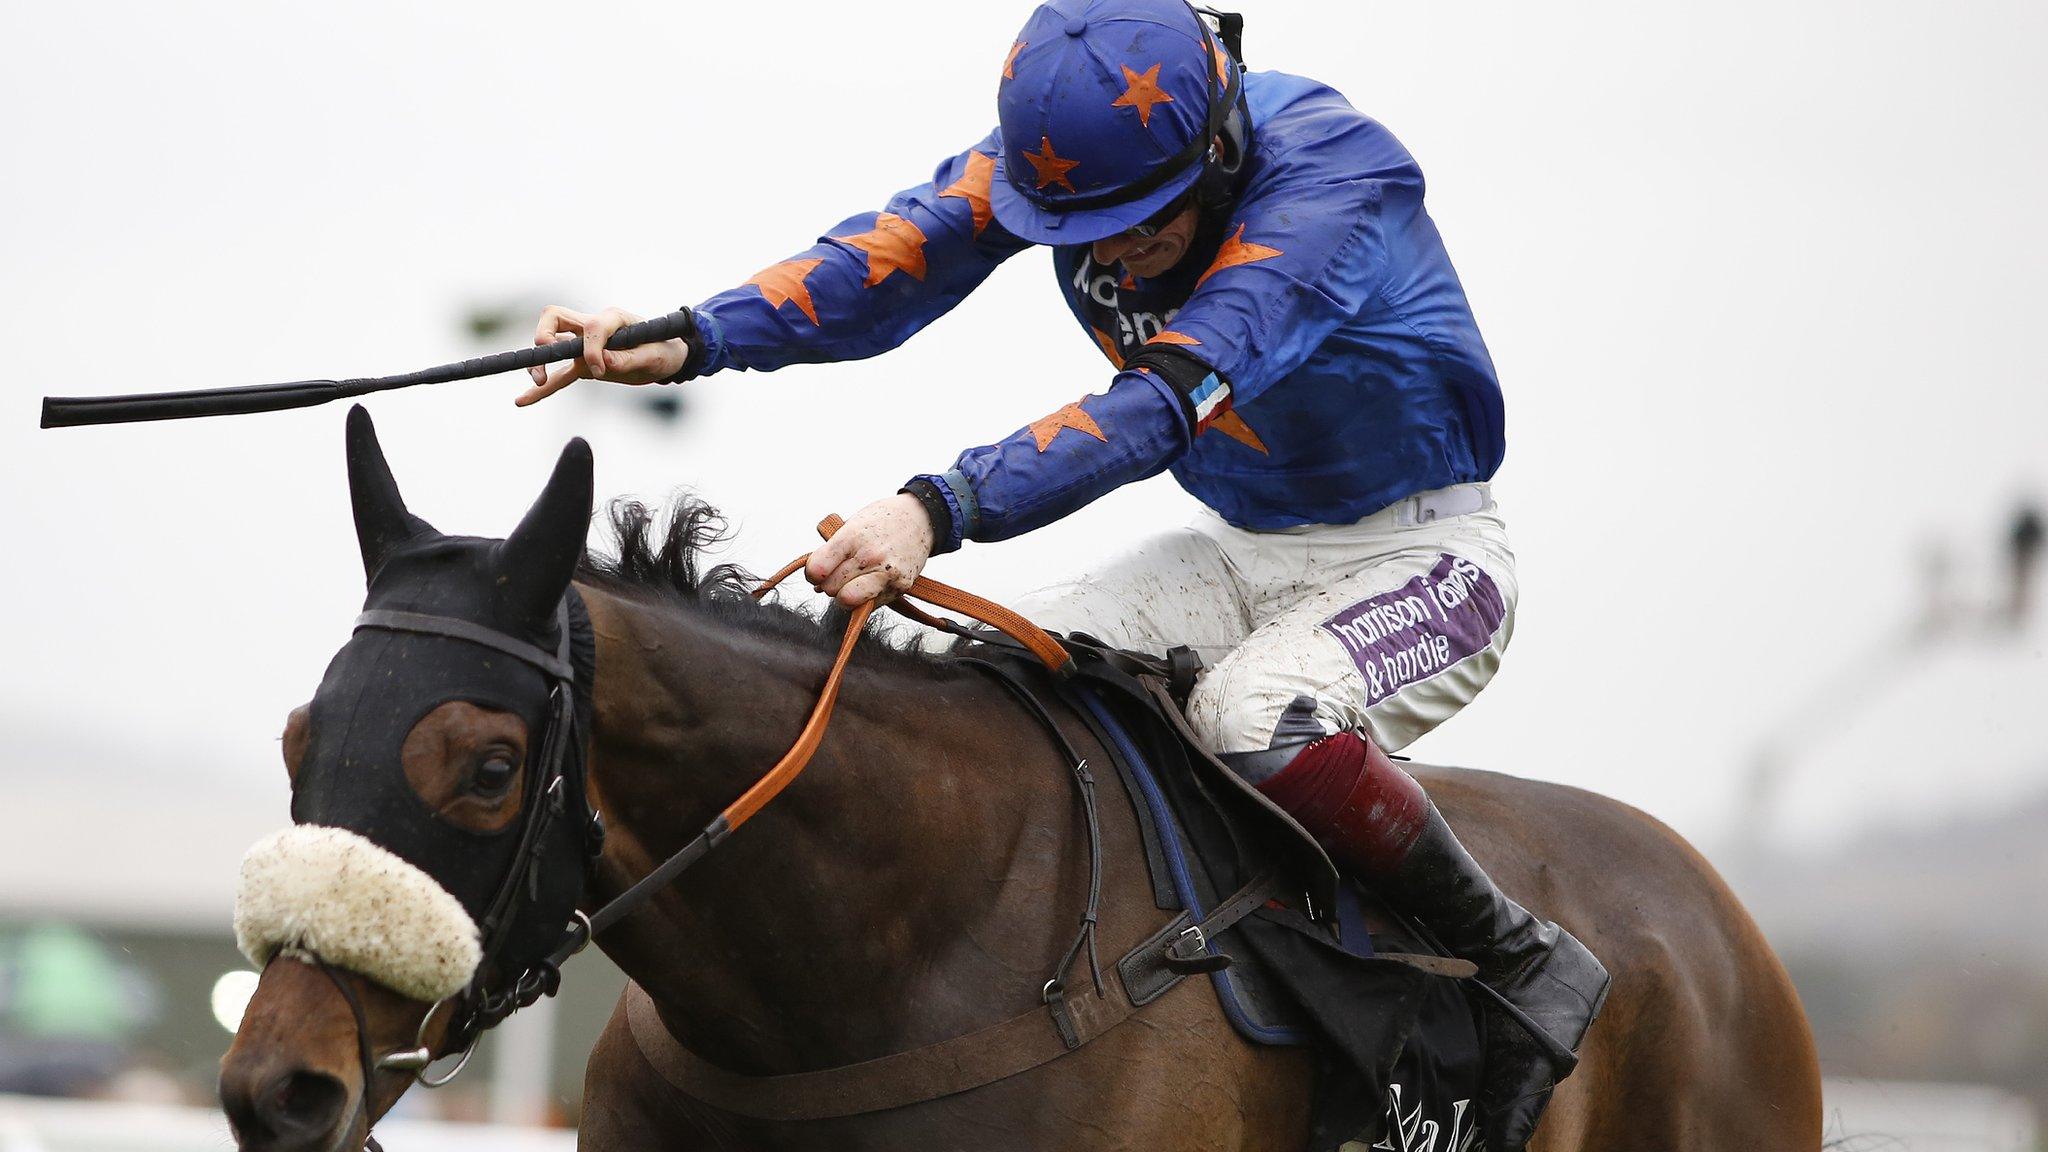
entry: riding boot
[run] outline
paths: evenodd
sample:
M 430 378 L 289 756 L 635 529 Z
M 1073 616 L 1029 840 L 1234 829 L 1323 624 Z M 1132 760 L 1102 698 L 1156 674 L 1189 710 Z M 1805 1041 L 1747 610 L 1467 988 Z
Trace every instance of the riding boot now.
M 1478 965 L 1478 978 L 1505 1004 L 1489 1004 L 1485 1079 L 1480 1101 L 1489 1152 L 1514 1152 L 1526 1143 L 1556 1083 L 1574 1069 L 1581 1040 L 1605 1001 L 1610 978 L 1601 963 L 1576 939 L 1557 925 L 1540 920 L 1500 891 L 1463 846 L 1417 782 L 1360 733 L 1342 732 L 1302 745 L 1286 765 L 1255 785 L 1319 839 L 1335 858 L 1416 919 L 1452 954 Z

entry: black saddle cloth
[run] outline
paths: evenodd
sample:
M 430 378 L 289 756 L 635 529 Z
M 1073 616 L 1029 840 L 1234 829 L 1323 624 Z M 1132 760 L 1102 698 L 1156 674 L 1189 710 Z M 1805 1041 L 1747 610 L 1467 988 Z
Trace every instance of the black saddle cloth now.
M 1075 675 L 1055 683 L 1026 658 L 1000 650 L 974 654 L 1012 663 L 1011 671 L 1066 701 L 1111 752 L 1144 836 L 1155 901 L 1161 910 L 1211 909 L 1269 870 L 1283 877 L 1276 898 L 1212 940 L 1209 950 L 1231 956 L 1229 968 L 1209 975 L 1225 1014 L 1239 1033 L 1254 1043 L 1312 1047 L 1319 1069 L 1310 1150 L 1328 1152 L 1352 1140 L 1401 1152 L 1467 1152 L 1474 1147 L 1483 1020 L 1460 983 L 1386 957 L 1390 953 L 1428 954 L 1434 950 L 1374 893 L 1338 871 L 1300 825 L 1193 743 L 1174 694 L 1174 669 L 1136 654 L 1111 652 L 1074 637 Z M 1134 1000 L 1145 994 L 1122 972 Z

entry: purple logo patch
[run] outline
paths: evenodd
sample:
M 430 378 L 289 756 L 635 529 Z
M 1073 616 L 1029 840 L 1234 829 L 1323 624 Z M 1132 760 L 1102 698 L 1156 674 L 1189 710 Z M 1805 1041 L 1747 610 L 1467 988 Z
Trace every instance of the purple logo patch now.
M 1505 618 L 1505 600 L 1492 578 L 1470 561 L 1444 553 L 1434 567 L 1397 588 L 1356 603 L 1320 623 L 1320 627 L 1341 642 L 1366 681 L 1369 706 L 1407 685 L 1423 680 L 1485 649 Z

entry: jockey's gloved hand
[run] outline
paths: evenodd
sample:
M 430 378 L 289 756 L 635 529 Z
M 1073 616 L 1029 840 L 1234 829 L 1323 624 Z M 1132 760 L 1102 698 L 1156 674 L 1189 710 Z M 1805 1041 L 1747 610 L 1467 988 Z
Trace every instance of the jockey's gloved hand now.
M 541 346 L 581 336 L 585 342 L 582 357 L 552 367 L 536 366 L 528 370 L 534 385 L 516 398 L 516 405 L 526 406 L 554 394 L 576 380 L 588 378 L 635 385 L 669 381 L 682 375 L 693 349 L 681 338 L 620 350 L 608 350 L 604 346 L 619 329 L 644 319 L 618 308 L 608 308 L 596 313 L 583 313 L 551 304 L 543 310 L 536 327 L 534 343 Z
M 811 554 L 804 573 L 813 585 L 849 609 L 872 600 L 885 604 L 910 588 L 932 553 L 935 532 L 924 504 L 914 495 L 899 493 L 867 505 L 850 517 L 824 545 Z

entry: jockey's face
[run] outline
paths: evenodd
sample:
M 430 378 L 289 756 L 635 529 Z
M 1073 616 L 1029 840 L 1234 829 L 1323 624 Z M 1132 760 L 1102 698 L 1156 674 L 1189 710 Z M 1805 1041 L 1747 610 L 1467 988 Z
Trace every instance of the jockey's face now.
M 1095 242 L 1092 247 L 1093 258 L 1098 265 L 1109 266 L 1120 261 L 1128 272 L 1135 276 L 1148 278 L 1162 275 L 1179 263 L 1186 255 L 1199 222 L 1199 206 L 1191 199 L 1178 214 L 1147 238 L 1129 230 Z

